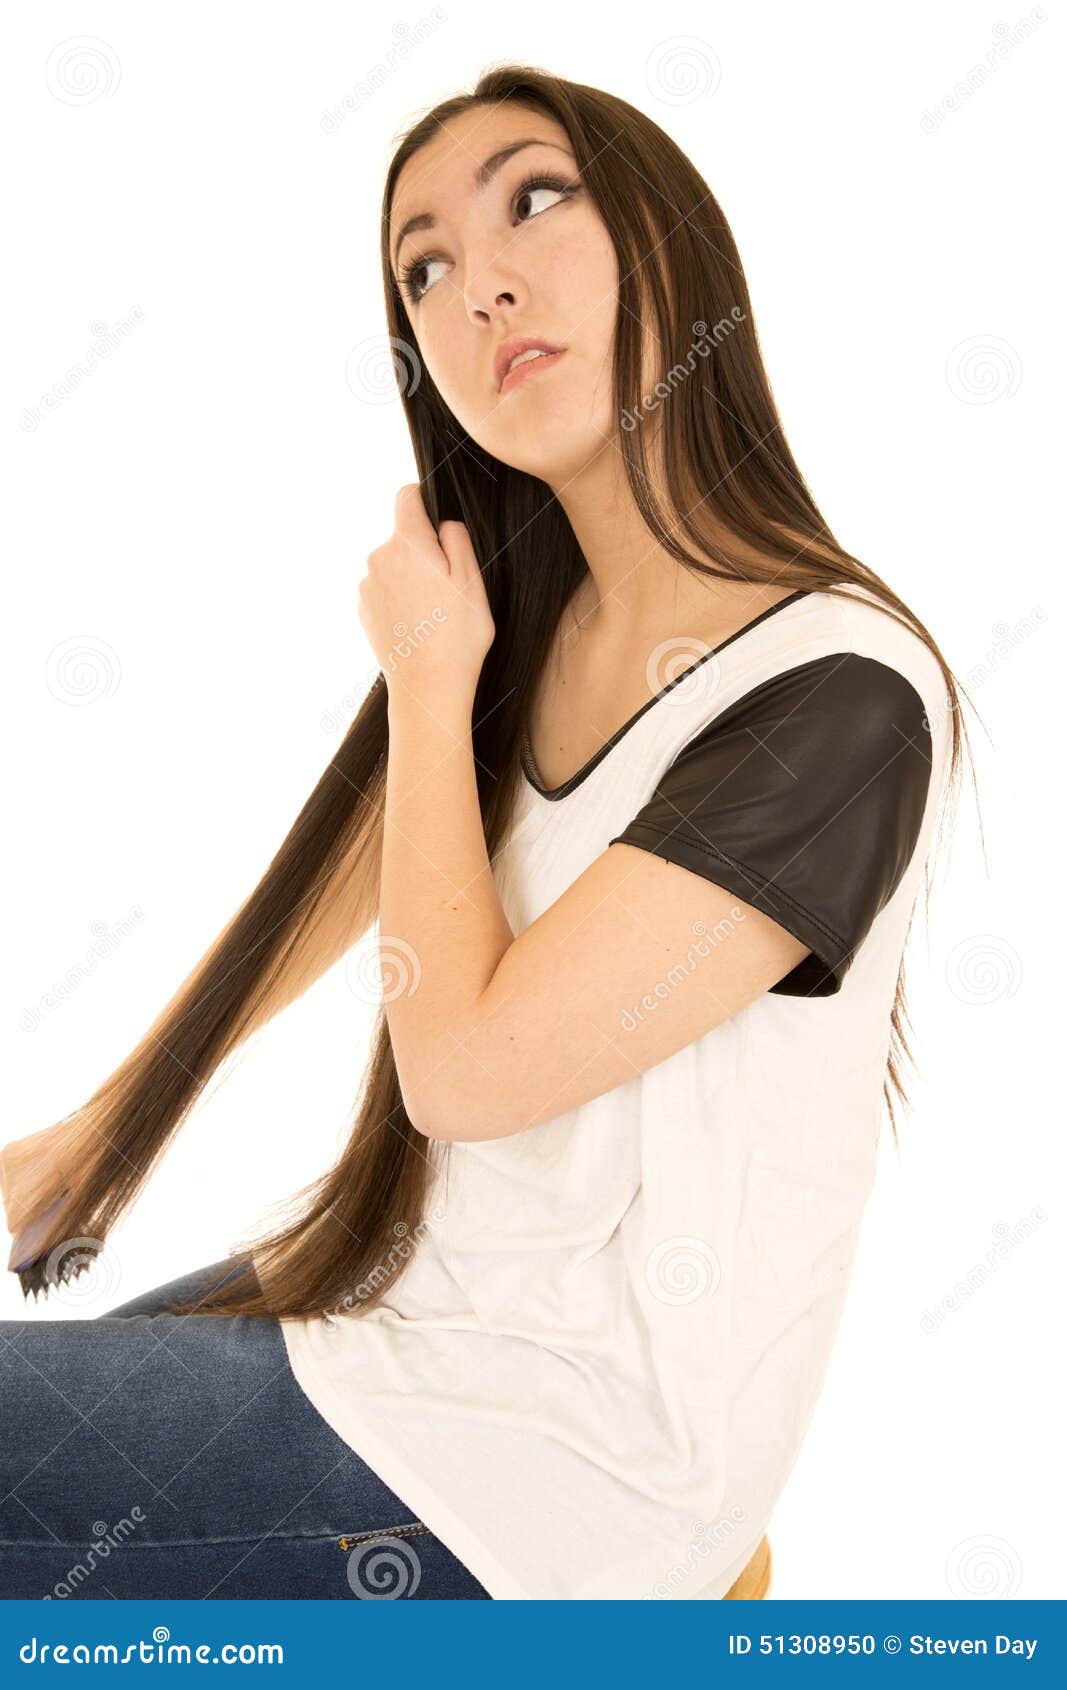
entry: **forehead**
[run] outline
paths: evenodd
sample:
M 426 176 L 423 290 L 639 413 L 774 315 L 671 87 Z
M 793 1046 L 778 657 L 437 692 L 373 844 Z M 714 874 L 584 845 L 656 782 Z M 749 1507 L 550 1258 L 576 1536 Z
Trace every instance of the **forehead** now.
M 390 215 L 390 245 L 395 249 L 401 228 L 412 218 L 447 216 L 450 207 L 458 207 L 483 190 L 501 151 L 524 141 L 542 142 L 571 150 L 566 130 L 549 115 L 515 104 L 478 107 L 451 119 L 405 163 L 395 183 Z

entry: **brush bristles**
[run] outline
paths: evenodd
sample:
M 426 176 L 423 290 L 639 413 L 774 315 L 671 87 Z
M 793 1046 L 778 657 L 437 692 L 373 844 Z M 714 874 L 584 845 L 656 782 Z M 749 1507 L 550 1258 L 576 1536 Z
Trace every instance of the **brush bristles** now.
M 93 1247 L 85 1240 L 80 1240 L 76 1251 L 71 1251 L 67 1256 L 51 1254 L 37 1259 L 16 1271 L 23 1297 L 28 1300 L 30 1294 L 46 1296 L 55 1285 L 69 1283 L 79 1276 L 99 1254 L 99 1250 Z

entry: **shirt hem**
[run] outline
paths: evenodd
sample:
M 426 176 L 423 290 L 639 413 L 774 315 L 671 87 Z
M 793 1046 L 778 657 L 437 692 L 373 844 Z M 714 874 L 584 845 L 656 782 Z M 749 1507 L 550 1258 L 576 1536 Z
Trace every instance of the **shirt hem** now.
M 312 1370 L 318 1360 L 308 1345 L 306 1320 L 280 1322 L 293 1375 L 304 1394 L 342 1440 L 370 1466 L 377 1475 L 488 1591 L 491 1599 L 531 1600 L 531 1594 L 499 1561 L 444 1500 L 378 1434 L 362 1424 L 349 1396 L 341 1394 L 326 1371 L 315 1371 L 314 1390 L 309 1388 Z

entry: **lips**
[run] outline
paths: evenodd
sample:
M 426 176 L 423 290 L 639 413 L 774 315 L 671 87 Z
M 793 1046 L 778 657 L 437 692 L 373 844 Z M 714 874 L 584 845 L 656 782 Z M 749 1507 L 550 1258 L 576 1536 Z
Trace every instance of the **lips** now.
M 528 336 L 514 336 L 504 341 L 498 349 L 494 358 L 494 371 L 498 393 L 500 391 L 512 361 L 524 352 L 535 350 L 550 354 L 561 353 L 566 349 L 543 338 Z

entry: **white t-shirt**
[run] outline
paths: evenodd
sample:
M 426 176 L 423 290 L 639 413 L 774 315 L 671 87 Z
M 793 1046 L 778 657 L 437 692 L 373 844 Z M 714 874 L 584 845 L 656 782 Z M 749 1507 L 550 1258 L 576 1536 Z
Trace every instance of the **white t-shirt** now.
M 629 842 L 719 884 L 770 915 L 811 947 L 811 954 L 769 992 L 656 1066 L 580 1107 L 511 1137 L 448 1146 L 406 1267 L 370 1311 L 283 1322 L 295 1378 L 328 1423 L 497 1598 L 721 1598 L 756 1547 L 794 1463 L 825 1376 L 874 1172 L 897 970 L 948 774 L 951 704 L 934 656 L 860 587 L 846 598 L 799 589 L 663 687 L 563 788 L 541 789 L 528 746 L 514 824 L 493 873 L 514 933 L 540 916 L 612 841 Z M 689 967 L 714 968 L 718 933 L 695 930 Z M 655 1014 L 655 992 L 632 1015 Z

